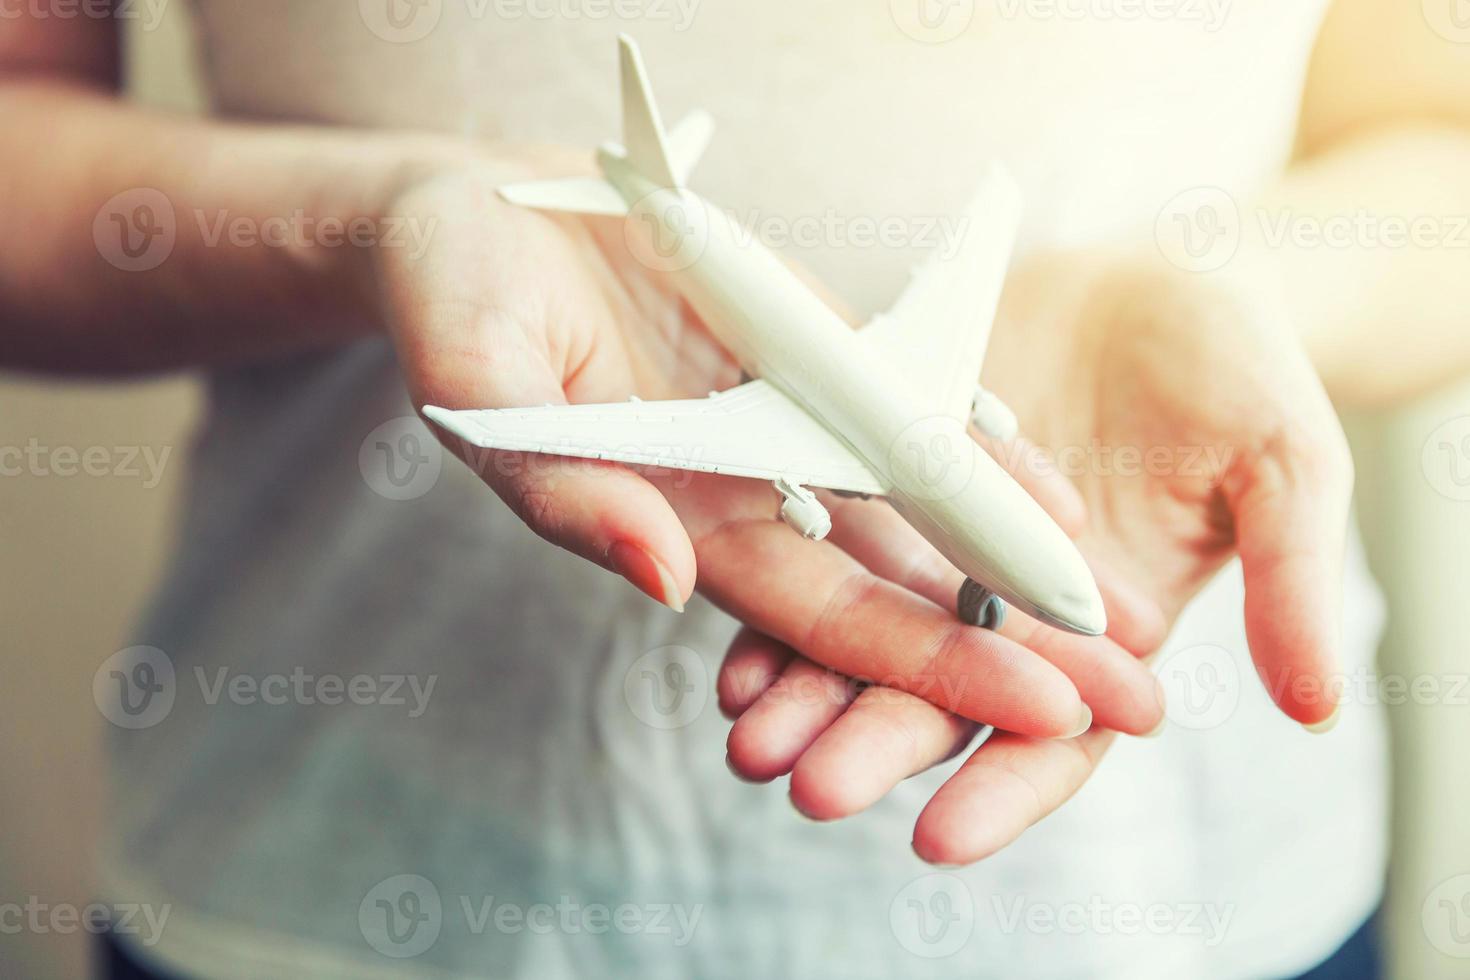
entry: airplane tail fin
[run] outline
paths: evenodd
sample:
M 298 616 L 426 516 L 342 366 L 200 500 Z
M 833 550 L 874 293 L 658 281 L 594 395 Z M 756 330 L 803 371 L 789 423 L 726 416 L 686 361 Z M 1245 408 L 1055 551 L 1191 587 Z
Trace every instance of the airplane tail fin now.
M 620 65 L 622 85 L 624 147 L 606 143 L 599 153 L 622 159 L 640 173 L 664 187 L 681 188 L 710 141 L 714 125 L 708 114 L 696 109 L 665 134 L 649 85 L 638 48 L 631 38 L 625 35 L 619 37 Z M 511 203 L 542 210 L 604 215 L 627 215 L 628 208 L 619 191 L 600 177 L 583 176 L 514 183 L 497 188 L 501 197 Z
M 665 187 L 679 187 L 682 183 L 675 175 L 658 109 L 653 99 L 641 56 L 635 42 L 627 35 L 620 35 L 619 40 L 624 146 L 628 162 L 643 175 Z

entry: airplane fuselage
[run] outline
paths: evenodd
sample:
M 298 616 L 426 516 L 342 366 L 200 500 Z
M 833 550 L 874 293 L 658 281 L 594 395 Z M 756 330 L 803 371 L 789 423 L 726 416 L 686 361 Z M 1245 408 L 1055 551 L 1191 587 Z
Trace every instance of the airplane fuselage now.
M 846 322 L 771 251 L 735 225 L 733 218 L 688 190 L 660 187 L 626 165 L 617 155 L 599 153 L 605 176 L 629 204 L 629 243 L 639 258 L 673 276 L 687 301 L 748 374 L 777 387 L 842 442 L 879 478 L 894 509 L 961 571 L 1026 612 L 1069 630 L 1100 633 L 1106 617 L 1091 574 L 1074 545 L 1032 497 L 968 435 L 966 420 L 934 413 Z

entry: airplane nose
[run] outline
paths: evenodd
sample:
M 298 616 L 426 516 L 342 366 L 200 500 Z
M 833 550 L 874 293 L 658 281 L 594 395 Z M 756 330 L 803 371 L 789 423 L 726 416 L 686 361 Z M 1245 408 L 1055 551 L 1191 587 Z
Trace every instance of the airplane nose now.
M 1088 594 L 1069 593 L 1061 596 L 1049 604 L 1049 608 L 1038 610 L 1042 619 L 1059 628 L 1082 635 L 1099 636 L 1106 632 L 1107 624 L 1106 612 L 1100 595 L 1095 588 Z
M 1081 635 L 1096 636 L 1106 633 L 1107 617 L 1102 598 L 1090 569 L 1075 546 L 1060 529 L 1052 525 L 1046 534 L 1038 534 L 1032 541 L 1039 546 L 1043 539 L 1049 544 L 1046 560 L 1031 567 L 1026 583 L 1030 588 L 1016 591 L 1030 599 L 1021 608 L 1052 626 Z

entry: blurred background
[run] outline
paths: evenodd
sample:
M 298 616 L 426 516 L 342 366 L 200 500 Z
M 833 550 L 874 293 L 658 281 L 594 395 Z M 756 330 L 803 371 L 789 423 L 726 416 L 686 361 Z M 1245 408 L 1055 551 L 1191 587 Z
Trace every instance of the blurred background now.
M 82 386 L 0 377 L 0 447 L 24 447 L 33 440 L 48 447 L 137 446 L 168 455 L 161 481 L 152 486 L 145 466 L 137 477 L 0 475 L 0 609 L 5 635 L 0 705 L 7 746 L 0 763 L 0 902 L 86 903 L 92 900 L 92 844 L 103 816 L 102 718 L 91 700 L 92 674 L 104 659 L 126 644 L 128 625 L 153 586 L 171 542 L 171 520 L 198 406 L 199 391 L 185 378 L 122 386 Z M 1389 600 L 1392 618 L 1379 661 L 1383 673 L 1444 677 L 1470 674 L 1466 585 L 1470 576 L 1470 392 L 1470 383 L 1394 413 L 1347 419 L 1358 465 L 1358 510 L 1375 572 Z M 1385 922 L 1391 975 L 1406 980 L 1470 977 L 1470 960 L 1448 956 L 1426 937 L 1425 916 L 1439 914 L 1437 885 L 1470 871 L 1470 715 L 1463 692 L 1458 704 L 1391 706 L 1394 742 L 1394 857 Z M 170 4 L 161 27 L 130 36 L 131 89 L 141 101 L 193 111 L 199 107 L 186 10 Z M 22 933 L 0 936 L 0 977 L 71 978 L 85 976 L 90 936 Z M 1470 906 L 1459 920 L 1470 930 Z

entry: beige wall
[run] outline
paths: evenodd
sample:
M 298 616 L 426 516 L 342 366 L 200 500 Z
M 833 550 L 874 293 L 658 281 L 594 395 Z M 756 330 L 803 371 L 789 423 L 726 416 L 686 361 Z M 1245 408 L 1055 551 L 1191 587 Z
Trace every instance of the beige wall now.
M 0 477 L 0 614 L 5 625 L 0 712 L 7 738 L 0 769 L 0 902 L 34 895 L 49 903 L 89 901 L 89 858 L 101 807 L 100 719 L 90 697 L 95 666 L 121 645 L 126 625 L 159 569 L 197 400 L 193 384 L 178 380 L 124 387 L 57 385 L 0 379 L 0 446 L 87 447 L 147 447 L 172 450 L 159 487 L 122 475 Z M 1443 394 L 1410 411 L 1354 424 L 1360 466 L 1361 508 L 1376 569 L 1390 596 L 1395 616 L 1384 669 L 1409 674 L 1460 674 L 1470 668 L 1465 632 L 1470 594 L 1470 505 L 1436 491 L 1445 474 L 1424 471 L 1420 451 L 1442 422 L 1470 412 L 1469 389 Z M 1470 959 L 1451 959 L 1427 941 L 1421 915 L 1438 882 L 1470 871 L 1470 761 L 1470 709 L 1440 706 L 1395 709 L 1397 858 L 1390 915 L 1396 976 L 1411 980 L 1470 976 Z M 192 104 L 178 5 L 171 5 L 162 30 L 141 37 L 135 87 L 149 101 Z M 0 937 L 0 977 L 71 978 L 85 975 L 86 944 L 79 936 L 27 935 Z

